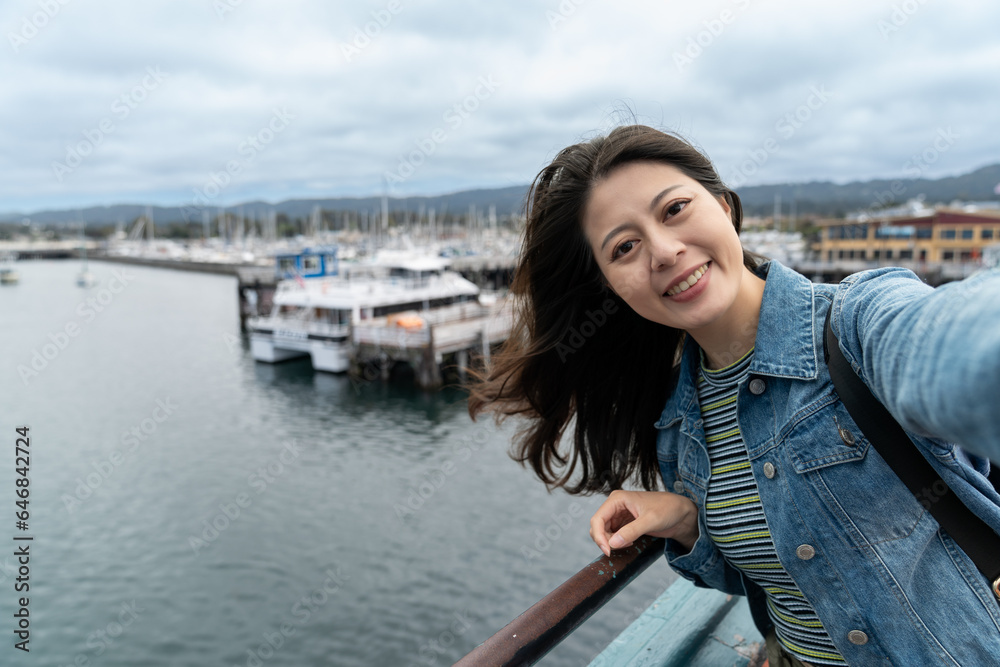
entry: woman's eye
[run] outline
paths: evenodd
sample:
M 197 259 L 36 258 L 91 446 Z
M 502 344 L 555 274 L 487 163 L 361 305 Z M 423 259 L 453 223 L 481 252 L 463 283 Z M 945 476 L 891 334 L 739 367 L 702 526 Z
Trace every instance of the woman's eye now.
M 613 259 L 617 259 L 631 251 L 634 246 L 635 242 L 630 240 L 631 241 L 626 241 L 616 246 L 613 252 Z
M 680 213 L 685 207 L 689 202 L 685 200 L 679 200 L 668 205 L 665 211 L 665 217 L 667 218 L 672 217 Z

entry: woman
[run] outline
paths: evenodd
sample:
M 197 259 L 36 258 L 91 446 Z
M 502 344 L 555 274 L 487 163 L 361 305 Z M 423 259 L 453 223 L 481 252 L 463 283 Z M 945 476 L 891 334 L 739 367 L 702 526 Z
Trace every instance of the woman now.
M 576 493 L 611 493 L 591 521 L 591 536 L 606 555 L 645 534 L 667 538 L 666 559 L 675 570 L 698 585 L 747 596 L 774 664 L 866 665 L 992 665 L 1000 654 L 1000 604 L 973 564 L 872 449 L 833 390 L 823 355 L 823 324 L 828 310 L 845 356 L 892 414 L 956 495 L 994 530 L 1000 532 L 1000 497 L 986 478 L 989 457 L 1000 461 L 1000 421 L 994 417 L 1000 393 L 1000 272 L 989 272 L 933 290 L 902 269 L 880 269 L 853 275 L 839 285 L 816 285 L 783 266 L 745 253 L 738 240 L 742 211 L 738 196 L 724 186 L 708 159 L 682 140 L 645 126 L 629 126 L 564 150 L 537 176 L 529 195 L 524 247 L 512 288 L 519 306 L 515 331 L 469 400 L 473 417 L 484 410 L 527 418 L 511 453 L 550 486 Z M 573 424 L 569 446 L 560 447 L 561 436 Z

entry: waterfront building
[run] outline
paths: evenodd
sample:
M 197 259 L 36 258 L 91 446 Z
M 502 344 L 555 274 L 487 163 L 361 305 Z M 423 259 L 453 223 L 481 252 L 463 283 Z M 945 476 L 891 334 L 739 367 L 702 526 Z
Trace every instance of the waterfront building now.
M 817 220 L 821 232 L 819 241 L 813 244 L 813 249 L 821 262 L 835 263 L 852 260 L 880 264 L 979 264 L 985 249 L 1000 242 L 1000 211 L 990 207 L 941 207 L 908 213 L 893 211 L 883 217 L 867 215 L 844 219 Z

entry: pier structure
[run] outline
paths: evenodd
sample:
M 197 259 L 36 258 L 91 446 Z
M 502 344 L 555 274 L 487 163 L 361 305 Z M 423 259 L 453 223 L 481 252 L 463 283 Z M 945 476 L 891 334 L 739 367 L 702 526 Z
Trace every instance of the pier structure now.
M 353 358 L 350 372 L 353 378 L 365 381 L 380 377 L 387 380 L 394 365 L 401 362 L 413 369 L 416 384 L 424 389 L 437 389 L 443 384 L 442 366 L 454 366 L 460 379 L 464 381 L 472 355 L 479 354 L 488 364 L 492 347 L 501 343 L 508 337 L 512 324 L 511 304 L 507 298 L 500 298 L 491 303 L 468 302 L 430 312 L 416 312 L 405 317 L 395 315 L 372 319 L 352 327 Z
M 251 266 L 242 266 L 235 269 L 237 279 L 237 294 L 239 310 L 240 326 L 241 333 L 248 333 L 247 322 L 252 317 L 265 317 L 270 314 L 278 281 L 273 267 Z
M 0 256 L 10 257 L 13 261 L 24 260 L 66 259 L 76 258 L 80 256 L 79 249 L 84 246 L 89 254 L 96 252 L 100 246 L 97 241 L 88 239 L 86 240 L 0 240 Z

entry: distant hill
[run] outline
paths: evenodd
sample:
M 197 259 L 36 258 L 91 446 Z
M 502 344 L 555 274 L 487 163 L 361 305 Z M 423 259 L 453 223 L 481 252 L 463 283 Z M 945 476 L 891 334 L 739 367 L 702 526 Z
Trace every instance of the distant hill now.
M 994 190 L 1000 182 L 1000 164 L 993 164 L 964 175 L 935 179 L 883 179 L 838 184 L 828 181 L 751 186 L 740 188 L 738 192 L 747 215 L 769 216 L 774 210 L 775 195 L 780 195 L 783 214 L 787 216 L 793 201 L 797 215 L 842 216 L 852 211 L 902 202 L 922 194 L 928 203 L 947 203 L 954 200 L 981 201 L 1000 199 Z M 436 196 L 389 198 L 389 208 L 394 211 L 436 210 L 438 217 L 447 213 L 464 214 L 472 205 L 484 213 L 492 204 L 500 217 L 521 212 L 528 185 L 494 189 L 477 189 Z M 234 206 L 225 207 L 224 211 L 261 216 L 271 211 L 286 215 L 291 219 L 308 217 L 316 206 L 328 211 L 375 211 L 382 205 L 379 197 L 360 198 L 306 199 L 287 200 L 274 204 L 261 201 L 252 201 Z M 34 212 L 26 216 L 21 214 L 0 215 L 0 222 L 19 222 L 25 217 L 42 224 L 79 224 L 81 218 L 88 224 L 114 224 L 120 221 L 130 223 L 146 211 L 146 204 L 123 204 L 108 207 Z M 159 224 L 184 221 L 185 217 L 195 222 L 201 220 L 201 210 L 153 206 L 153 218 Z M 209 212 L 213 218 L 219 209 L 211 208 Z M 894 183 L 897 195 L 892 193 Z
M 515 186 L 497 189 L 479 189 L 435 196 L 389 198 L 389 210 L 417 212 L 434 208 L 439 218 L 446 213 L 465 214 L 472 204 L 484 213 L 493 204 L 499 216 L 515 213 L 521 210 L 527 186 Z M 262 216 L 272 211 L 292 218 L 308 218 L 316 206 L 327 211 L 375 211 L 381 208 L 381 197 L 359 198 L 297 199 L 287 200 L 274 204 L 261 201 L 251 201 L 223 208 L 228 212 Z M 27 215 L 19 214 L 0 215 L 0 222 L 19 222 L 28 216 L 34 223 L 79 225 L 81 219 L 88 224 L 114 224 L 120 221 L 130 223 L 146 212 L 147 206 L 142 204 L 123 204 L 105 207 L 92 207 L 81 209 L 41 211 Z M 187 220 L 201 222 L 201 209 L 151 206 L 152 215 L 157 225 Z M 213 218 L 218 214 L 219 208 L 214 207 L 206 209 Z
M 739 188 L 738 192 L 747 214 L 767 216 L 772 214 L 776 195 L 780 195 L 783 212 L 786 216 L 793 201 L 798 215 L 842 216 L 851 211 L 874 208 L 892 203 L 887 199 L 892 196 L 897 204 L 923 194 L 928 203 L 948 203 L 957 199 L 967 201 L 983 201 L 1000 199 L 994 190 L 1000 182 L 1000 164 L 993 164 L 964 175 L 931 180 L 925 179 L 882 179 L 838 185 L 829 181 L 754 186 Z M 897 194 L 893 194 L 894 183 Z

